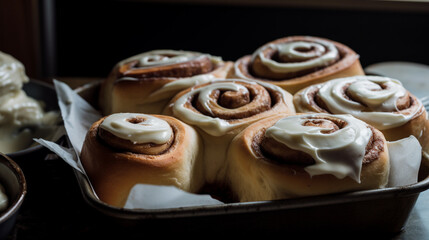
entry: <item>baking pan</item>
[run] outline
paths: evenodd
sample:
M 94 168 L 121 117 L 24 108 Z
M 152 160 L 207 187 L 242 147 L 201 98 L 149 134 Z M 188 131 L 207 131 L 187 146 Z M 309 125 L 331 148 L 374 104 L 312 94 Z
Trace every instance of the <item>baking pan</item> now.
M 78 171 L 74 170 L 83 197 L 88 204 L 101 213 L 117 221 L 122 226 L 131 227 L 137 230 L 149 229 L 154 230 L 158 226 L 169 226 L 170 231 L 190 228 L 201 231 L 208 231 L 214 228 L 224 231 L 231 231 L 244 230 L 248 233 L 253 232 L 267 231 L 272 233 L 279 232 L 318 234 L 337 233 L 345 232 L 359 234 L 379 234 L 385 236 L 393 235 L 402 231 L 420 193 L 429 188 L 429 178 L 427 169 L 422 169 L 420 174 L 423 178 L 418 183 L 407 186 L 327 195 L 280 200 L 240 203 L 229 203 L 218 205 L 162 209 L 139 209 L 133 210 L 114 207 L 106 204 L 97 199 L 92 190 L 86 177 Z
M 379 234 L 383 236 L 391 236 L 402 231 L 420 193 L 429 188 L 429 170 L 422 165 L 417 183 L 406 186 L 326 195 L 279 200 L 238 203 L 228 203 L 217 205 L 163 209 L 139 209 L 133 210 L 114 207 L 101 202 L 94 194 L 87 178 L 78 171 L 74 170 L 84 200 L 92 207 L 121 226 L 136 231 L 158 231 L 158 228 L 164 229 L 168 226 L 169 231 L 180 231 L 184 229 L 190 229 L 194 232 L 221 231 L 232 231 L 249 234 L 255 232 L 276 233 L 280 232 L 291 236 L 296 233 L 301 236 L 327 234 L 331 236 L 338 233 L 347 234 L 347 238 L 370 234 Z M 90 104 L 97 105 L 97 95 L 100 82 L 93 82 L 76 89 L 77 93 L 86 99 Z

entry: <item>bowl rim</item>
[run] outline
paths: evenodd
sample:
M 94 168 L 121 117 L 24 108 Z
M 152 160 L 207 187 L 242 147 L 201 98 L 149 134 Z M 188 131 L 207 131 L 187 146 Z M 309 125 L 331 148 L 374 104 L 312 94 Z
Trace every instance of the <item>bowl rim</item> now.
M 6 221 L 17 212 L 22 204 L 27 193 L 27 183 L 23 172 L 17 163 L 11 159 L 11 158 L 6 155 L 2 153 L 0 153 L 0 164 L 3 164 L 7 166 L 13 173 L 16 177 L 18 181 L 19 185 L 18 194 L 19 194 L 14 201 L 9 203 L 9 205 L 5 210 L 5 211 L 0 214 L 0 224 Z

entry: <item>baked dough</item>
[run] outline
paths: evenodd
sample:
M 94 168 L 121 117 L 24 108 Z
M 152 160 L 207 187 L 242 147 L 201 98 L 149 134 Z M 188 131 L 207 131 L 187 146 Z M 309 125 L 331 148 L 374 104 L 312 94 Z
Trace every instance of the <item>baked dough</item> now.
M 386 186 L 390 167 L 387 145 L 384 136 L 376 129 L 350 115 L 335 115 L 315 113 L 308 114 L 280 115 L 258 121 L 249 126 L 232 140 L 228 154 L 228 176 L 232 192 L 237 200 L 242 202 L 281 199 L 344 192 L 357 190 L 382 188 Z
M 134 185 L 140 183 L 147 184 L 175 186 L 183 190 L 194 193 L 198 192 L 204 184 L 204 175 L 201 164 L 203 145 L 197 133 L 193 128 L 174 118 L 169 116 L 128 113 L 115 113 L 102 118 L 93 124 L 86 136 L 80 156 L 82 164 L 99 199 L 112 206 L 123 207 L 126 202 L 129 192 Z

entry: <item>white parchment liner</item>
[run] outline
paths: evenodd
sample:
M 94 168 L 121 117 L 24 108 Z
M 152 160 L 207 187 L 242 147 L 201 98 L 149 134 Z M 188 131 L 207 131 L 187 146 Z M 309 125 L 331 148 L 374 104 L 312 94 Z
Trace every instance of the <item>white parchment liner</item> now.
M 66 148 L 55 143 L 44 139 L 34 139 L 34 140 L 52 151 L 72 167 L 86 176 L 85 170 L 81 164 L 79 157 L 86 134 L 88 130 L 94 122 L 100 119 L 102 115 L 74 91 L 66 84 L 60 81 L 54 80 L 54 84 L 58 97 L 58 102 L 64 122 L 65 128 L 73 148 Z M 159 209 L 194 206 L 224 204 L 221 202 L 212 198 L 208 195 L 192 194 L 171 186 L 159 186 L 143 184 L 138 184 L 132 188 L 124 208 L 131 209 Z M 389 151 L 391 166 L 389 182 L 389 187 L 403 186 L 416 183 L 421 159 L 421 147 L 415 136 L 413 136 L 393 142 L 388 142 Z

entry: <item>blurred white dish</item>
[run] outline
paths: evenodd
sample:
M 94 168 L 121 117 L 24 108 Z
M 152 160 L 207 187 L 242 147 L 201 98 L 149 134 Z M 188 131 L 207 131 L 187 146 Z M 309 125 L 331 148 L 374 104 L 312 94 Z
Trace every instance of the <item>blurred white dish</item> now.
M 32 79 L 28 83 L 24 84 L 23 89 L 28 96 L 40 101 L 42 101 L 45 105 L 45 111 L 59 111 L 57 95 L 55 90 L 52 85 L 42 81 Z M 31 154 L 43 149 L 43 147 L 35 142 L 27 148 L 11 153 L 7 153 L 8 156 L 14 159 L 19 158 L 26 155 Z M 62 122 L 56 130 L 58 130 L 54 135 L 52 141 L 56 141 L 62 136 L 64 132 L 62 129 Z

